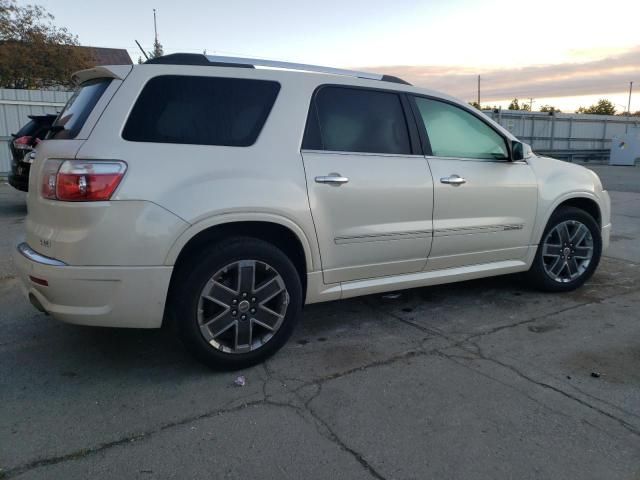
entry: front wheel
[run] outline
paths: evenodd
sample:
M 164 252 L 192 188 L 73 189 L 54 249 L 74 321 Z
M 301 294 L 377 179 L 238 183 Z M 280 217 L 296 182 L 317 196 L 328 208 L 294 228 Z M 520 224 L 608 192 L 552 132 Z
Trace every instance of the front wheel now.
M 211 368 L 231 370 L 248 367 L 264 360 L 281 348 L 290 336 L 301 314 L 302 302 L 302 290 L 299 275 L 291 260 L 280 250 L 271 244 L 257 239 L 237 237 L 215 244 L 191 258 L 186 264 L 181 266 L 172 297 L 172 314 L 184 343 L 193 355 Z
M 545 291 L 560 292 L 570 291 L 579 287 L 591 277 L 598 265 L 601 256 L 602 246 L 601 231 L 596 221 L 587 213 L 580 209 L 572 207 L 563 207 L 554 212 L 545 229 L 532 266 L 528 273 L 529 279 L 535 287 Z

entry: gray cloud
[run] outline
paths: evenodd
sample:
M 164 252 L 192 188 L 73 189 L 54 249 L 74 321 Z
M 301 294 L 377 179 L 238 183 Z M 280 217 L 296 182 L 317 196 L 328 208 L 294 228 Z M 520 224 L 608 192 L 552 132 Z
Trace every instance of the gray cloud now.
M 624 92 L 630 80 L 640 81 L 640 46 L 636 46 L 621 54 L 589 62 L 530 66 L 514 69 L 475 70 L 467 67 L 445 66 L 408 66 L 364 67 L 359 69 L 398 76 L 418 86 L 438 90 L 465 99 L 475 98 L 477 74 L 482 75 L 482 102 L 514 98 L 575 96 Z

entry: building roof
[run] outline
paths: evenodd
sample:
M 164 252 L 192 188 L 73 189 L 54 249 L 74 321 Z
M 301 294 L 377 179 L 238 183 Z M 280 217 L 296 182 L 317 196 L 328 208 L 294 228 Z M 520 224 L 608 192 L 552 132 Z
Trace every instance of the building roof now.
M 84 50 L 88 52 L 96 66 L 101 65 L 130 65 L 133 63 L 126 49 L 104 48 L 100 47 L 80 46 L 81 47 L 76 47 Z

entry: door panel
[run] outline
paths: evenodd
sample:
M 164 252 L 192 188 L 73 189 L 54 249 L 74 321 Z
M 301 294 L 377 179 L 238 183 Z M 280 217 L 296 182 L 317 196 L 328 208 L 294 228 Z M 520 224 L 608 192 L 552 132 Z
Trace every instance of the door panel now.
M 409 155 L 389 155 L 303 151 L 302 154 L 306 173 L 310 205 L 319 243 L 322 261 L 324 281 L 329 283 L 423 271 L 431 243 L 432 230 L 433 184 L 426 160 L 423 156 Z M 316 177 L 323 177 L 337 174 L 348 179 L 347 183 L 338 184 L 316 183 Z
M 537 180 L 531 168 L 523 161 L 511 162 L 508 139 L 490 123 L 486 117 L 474 109 L 447 100 L 415 95 L 412 103 L 434 181 L 434 238 L 426 269 L 434 270 L 501 261 L 524 259 L 527 253 L 537 207 Z
M 447 268 L 506 260 L 524 259 L 528 250 L 537 207 L 537 185 L 534 173 L 526 162 L 492 161 L 427 157 L 434 179 L 434 239 L 427 266 L 428 270 Z M 466 181 L 458 185 L 442 183 L 441 179 L 457 175 Z

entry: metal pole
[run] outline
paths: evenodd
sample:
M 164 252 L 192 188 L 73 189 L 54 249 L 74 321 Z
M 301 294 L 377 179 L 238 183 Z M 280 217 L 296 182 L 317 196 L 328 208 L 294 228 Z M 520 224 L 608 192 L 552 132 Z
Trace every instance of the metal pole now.
M 569 120 L 569 131 L 567 144 L 568 150 L 571 150 L 571 140 L 573 132 L 573 117 L 570 117 Z
M 481 95 L 481 90 L 480 81 L 481 83 L 480 75 L 478 75 L 477 84 L 478 82 L 477 89 L 477 98 L 478 108 L 482 108 L 480 107 Z
M 631 114 L 630 110 L 631 100 L 632 93 L 633 81 L 630 82 L 629 94 L 627 110 L 627 122 L 625 128 L 625 133 L 628 133 L 629 121 Z
M 156 14 L 156 9 L 153 9 L 154 25 L 154 34 L 155 42 L 154 47 L 156 43 L 157 45 L 158 39 L 157 31 Z

